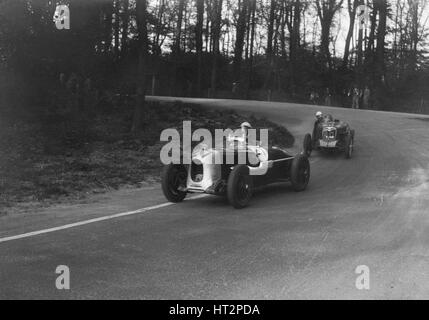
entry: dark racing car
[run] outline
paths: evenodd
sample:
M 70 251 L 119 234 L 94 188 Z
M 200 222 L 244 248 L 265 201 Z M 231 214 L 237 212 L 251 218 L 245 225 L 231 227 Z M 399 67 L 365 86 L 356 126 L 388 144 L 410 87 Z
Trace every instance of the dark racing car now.
M 335 119 L 329 114 L 323 114 L 320 112 L 316 112 L 316 120 L 313 129 L 313 134 L 306 134 L 304 141 L 304 153 L 309 157 L 311 154 L 312 150 L 319 150 L 324 151 L 335 150 L 343 152 L 346 158 L 350 159 L 352 156 L 354 144 L 355 131 L 351 129 L 348 123 Z
M 170 164 L 165 166 L 162 173 L 162 189 L 165 196 L 170 202 L 180 202 L 186 197 L 187 193 L 204 193 L 218 195 L 226 195 L 230 204 L 236 208 L 244 208 L 250 200 L 255 187 L 282 181 L 290 181 L 295 191 L 302 191 L 306 189 L 310 176 L 310 166 L 308 158 L 304 153 L 293 156 L 278 147 L 266 147 L 259 145 L 249 145 L 241 140 L 234 137 L 229 141 L 229 145 L 222 149 L 210 148 L 204 145 L 195 148 L 192 154 L 192 165 Z M 237 160 L 243 155 L 248 159 L 254 159 L 246 164 L 239 164 Z M 234 164 L 227 164 L 225 159 L 229 156 L 234 159 Z

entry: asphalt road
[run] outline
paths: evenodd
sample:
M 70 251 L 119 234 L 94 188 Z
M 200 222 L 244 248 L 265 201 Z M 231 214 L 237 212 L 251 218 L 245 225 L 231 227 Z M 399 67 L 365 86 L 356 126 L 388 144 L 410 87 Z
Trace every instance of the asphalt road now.
M 320 109 L 348 122 L 356 131 L 354 159 L 347 160 L 342 156 L 313 154 L 311 160 L 312 172 L 309 187 L 304 193 L 294 193 L 288 184 L 277 184 L 258 190 L 247 209 L 233 210 L 223 198 L 210 196 L 141 212 L 19 239 L 1 242 L 6 237 L 165 203 L 158 186 L 135 191 L 124 191 L 112 197 L 100 198 L 99 202 L 70 207 L 61 207 L 46 213 L 0 217 L 0 298 L 85 299 L 89 298 L 196 299 L 330 299 L 429 298 L 429 117 L 415 115 L 308 106 L 294 104 L 220 100 L 195 99 L 191 101 L 221 108 L 230 108 L 262 115 L 286 126 L 297 136 L 297 151 L 304 134 L 310 131 L 315 111 Z M 70 269 L 70 290 L 57 290 L 55 286 L 55 267 L 66 264 Z M 365 264 L 369 269 L 370 290 L 357 290 L 355 267 Z

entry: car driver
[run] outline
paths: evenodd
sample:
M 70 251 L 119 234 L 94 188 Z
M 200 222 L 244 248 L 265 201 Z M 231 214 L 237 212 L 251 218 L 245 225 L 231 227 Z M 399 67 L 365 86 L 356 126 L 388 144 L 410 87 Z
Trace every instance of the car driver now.
M 315 115 L 316 119 L 315 123 L 314 124 L 313 135 L 313 139 L 318 140 L 320 138 L 319 135 L 319 130 L 317 130 L 317 129 L 319 125 L 323 120 L 324 116 L 322 112 L 321 111 L 317 111 Z
M 252 127 L 249 122 L 244 122 L 240 125 L 242 136 L 244 139 L 244 141 L 246 141 L 248 137 L 248 129 Z

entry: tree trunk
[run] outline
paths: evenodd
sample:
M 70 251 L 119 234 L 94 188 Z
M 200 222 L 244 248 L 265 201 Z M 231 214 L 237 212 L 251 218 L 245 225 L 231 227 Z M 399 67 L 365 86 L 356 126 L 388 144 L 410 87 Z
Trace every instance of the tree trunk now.
M 330 36 L 331 20 L 323 20 L 321 27 L 321 50 L 322 56 L 323 56 L 328 67 L 329 69 L 331 65 L 331 57 L 329 49 L 330 40 Z
M 348 10 L 350 22 L 345 42 L 345 46 L 342 65 L 344 66 L 342 67 L 347 67 L 349 61 L 350 47 L 351 39 L 353 35 L 355 19 L 356 15 L 356 10 L 358 2 L 358 0 L 353 0 L 355 1 L 348 0 Z
M 108 52 L 110 50 L 112 41 L 112 29 L 113 7 L 113 1 L 111 2 L 106 2 L 103 4 L 103 8 L 102 12 L 103 16 L 104 36 L 104 40 L 103 38 L 104 43 L 103 48 L 104 46 L 104 52 Z
M 273 42 L 274 23 L 275 19 L 276 9 L 276 0 L 271 0 L 270 5 L 270 12 L 268 24 L 267 43 L 266 55 L 269 59 L 270 58 L 273 52 L 272 46 Z
M 119 0 L 115 0 L 115 5 L 114 3 L 115 8 L 114 21 L 114 55 L 116 60 L 119 56 L 119 42 L 120 24 L 120 20 L 119 16 L 120 10 L 120 2 Z
M 411 19 L 410 42 L 410 59 L 409 68 L 411 72 L 415 71 L 417 67 L 418 53 L 417 49 L 419 41 L 419 2 L 414 0 L 408 0 Z
M 371 17 L 371 21 L 370 23 L 371 25 L 369 34 L 368 39 L 366 51 L 366 61 L 368 61 L 368 59 L 372 65 L 372 58 L 373 54 L 375 37 L 375 33 L 377 22 L 378 7 L 375 4 L 374 6 Z
M 361 76 L 362 72 L 363 54 L 363 28 L 364 26 L 359 25 L 358 35 L 357 54 L 357 59 L 358 75 L 359 79 L 358 80 L 359 84 L 362 81 Z M 358 0 L 358 5 L 363 5 L 363 0 Z M 363 12 L 358 12 L 359 17 L 360 16 L 366 14 Z
M 212 23 L 212 29 L 213 51 L 213 62 L 212 66 L 211 85 L 211 97 L 215 97 L 217 84 L 217 78 L 218 58 L 220 53 L 219 44 L 221 27 L 222 7 L 222 0 L 213 0 L 213 12 L 214 20 Z
M 250 93 L 252 80 L 253 70 L 253 56 L 254 40 L 255 36 L 256 14 L 256 0 L 252 0 L 251 3 L 250 7 L 249 24 L 250 36 L 249 55 L 249 61 L 248 76 L 248 80 L 246 86 L 246 99 L 250 99 Z
M 211 44 L 210 33 L 210 29 L 211 11 L 211 4 L 210 0 L 206 0 L 207 2 L 206 8 L 207 16 L 205 28 L 205 51 L 207 54 L 210 50 Z
M 177 53 L 181 51 L 181 39 L 182 31 L 183 15 L 185 0 L 179 0 L 178 8 L 177 25 L 176 29 L 175 46 L 175 53 Z
M 285 2 L 283 0 L 280 13 L 281 20 L 280 21 L 280 55 L 285 58 L 287 54 L 286 49 L 286 34 L 285 30 L 286 26 L 286 10 L 285 6 L 286 6 Z
M 174 59 L 173 80 L 174 82 L 173 89 L 176 95 L 180 92 L 177 87 L 179 82 L 178 83 L 177 75 L 178 67 L 181 54 L 181 38 L 182 32 L 183 14 L 185 2 L 185 0 L 179 0 L 178 9 L 177 23 L 176 30 L 176 34 L 173 55 L 174 53 Z
M 252 0 L 249 0 L 249 8 L 246 19 L 246 38 L 245 57 L 246 62 L 249 58 L 250 40 L 251 27 L 252 9 L 253 4 Z
M 267 42 L 266 57 L 268 64 L 267 72 L 264 86 L 265 90 L 268 90 L 268 99 L 266 100 L 271 100 L 271 96 L 273 77 L 274 60 L 273 47 L 273 43 L 274 25 L 276 18 L 276 0 L 271 0 L 270 5 L 270 11 L 268 25 Z
M 387 18 L 387 0 L 375 0 L 378 2 L 379 16 L 379 21 L 377 33 L 376 61 L 377 82 L 383 82 L 384 71 L 385 69 L 384 57 L 385 45 L 386 26 Z
M 335 14 L 340 8 L 342 4 L 343 0 L 335 1 L 337 0 L 316 0 L 317 13 L 320 21 L 321 27 L 321 53 L 324 60 L 328 68 L 331 69 L 332 64 L 330 52 L 329 48 L 330 42 L 330 32 L 333 20 Z
M 137 89 L 136 105 L 133 120 L 132 129 L 131 129 L 134 134 L 138 133 L 142 130 L 143 122 L 143 116 L 145 113 L 145 105 L 146 83 L 146 74 L 148 55 L 148 42 L 147 19 L 147 0 L 136 0 L 136 10 L 139 48 L 138 80 L 136 87 Z
M 197 13 L 196 36 L 196 48 L 198 64 L 197 77 L 197 87 L 196 91 L 198 96 L 201 94 L 202 84 L 202 63 L 203 41 L 203 31 L 204 9 L 204 0 L 196 0 Z
M 295 92 L 295 82 L 296 74 L 295 67 L 297 63 L 297 59 L 300 42 L 300 35 L 301 13 L 301 5 L 300 0 L 295 0 L 293 6 L 291 9 L 292 18 L 289 24 L 290 36 L 290 46 L 289 44 L 290 49 L 289 58 L 290 58 L 289 62 L 290 76 L 290 89 L 293 95 Z
M 128 34 L 129 14 L 129 0 L 123 0 L 123 4 L 122 23 L 121 46 L 121 57 L 122 59 L 125 55 L 127 51 L 128 38 Z
M 246 20 L 248 8 L 248 0 L 242 0 L 239 15 L 237 24 L 236 39 L 234 54 L 234 59 L 233 63 L 234 69 L 234 78 L 235 82 L 240 81 L 241 71 L 241 65 L 243 52 L 243 48 L 246 29 Z

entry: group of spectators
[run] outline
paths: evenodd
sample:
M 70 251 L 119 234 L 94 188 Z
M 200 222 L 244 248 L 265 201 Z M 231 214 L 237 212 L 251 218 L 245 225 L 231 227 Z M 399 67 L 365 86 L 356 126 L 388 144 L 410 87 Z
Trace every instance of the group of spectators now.
M 365 86 L 364 90 L 360 89 L 356 86 L 353 87 L 353 88 L 349 90 L 348 95 L 348 96 L 352 98 L 352 103 L 351 107 L 354 109 L 360 109 L 362 105 L 362 109 L 367 109 L 371 106 L 370 105 L 371 92 L 368 86 Z
M 354 109 L 369 109 L 371 106 L 371 91 L 367 85 L 362 89 L 357 86 L 353 86 L 348 90 L 343 90 L 340 99 L 342 107 L 350 107 Z M 332 94 L 329 88 L 325 88 L 323 95 L 320 97 L 319 93 L 313 88 L 310 93 L 309 99 L 312 104 L 322 104 L 328 106 L 332 106 L 333 104 Z

